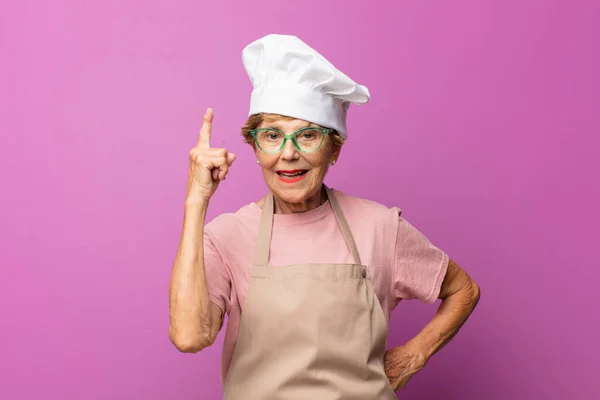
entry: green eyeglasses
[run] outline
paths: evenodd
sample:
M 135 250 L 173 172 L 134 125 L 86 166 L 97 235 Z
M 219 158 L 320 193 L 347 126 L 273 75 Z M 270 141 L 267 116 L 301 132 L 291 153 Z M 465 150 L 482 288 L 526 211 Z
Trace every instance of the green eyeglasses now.
M 331 133 L 333 129 L 316 127 L 305 127 L 287 136 L 279 130 L 272 128 L 261 128 L 250 131 L 250 134 L 254 137 L 255 142 L 259 149 L 266 153 L 272 154 L 277 153 L 284 147 L 287 140 L 291 140 L 297 149 L 302 152 L 309 153 L 317 151 L 322 145 L 327 134 Z

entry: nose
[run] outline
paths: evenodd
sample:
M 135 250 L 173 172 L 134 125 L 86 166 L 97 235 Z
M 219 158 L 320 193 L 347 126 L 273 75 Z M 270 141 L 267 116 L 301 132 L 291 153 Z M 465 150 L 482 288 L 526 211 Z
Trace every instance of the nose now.
M 282 150 L 281 151 L 281 158 L 285 160 L 295 160 L 299 158 L 299 153 L 292 140 L 287 140 Z

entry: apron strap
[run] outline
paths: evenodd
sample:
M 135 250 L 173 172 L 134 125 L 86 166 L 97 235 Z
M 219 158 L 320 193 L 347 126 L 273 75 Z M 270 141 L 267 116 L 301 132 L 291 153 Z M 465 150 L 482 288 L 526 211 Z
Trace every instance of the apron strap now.
M 263 205 L 260 222 L 256 246 L 255 261 L 255 265 L 264 266 L 268 265 L 272 233 L 274 209 L 274 203 L 273 194 L 269 192 Z M 351 252 L 356 264 L 361 265 L 359 253 L 352 234 L 342 210 L 333 192 L 325 185 L 324 185 L 329 202 L 339 227 Z
M 330 204 L 336 218 L 339 227 L 354 258 L 355 264 L 362 265 L 359 254 L 358 249 L 355 243 L 353 236 L 349 227 L 346 219 L 334 193 L 325 185 L 324 185 Z
M 269 257 L 272 232 L 274 209 L 274 201 L 272 192 L 269 192 L 263 205 L 260 222 L 256 246 L 255 259 L 255 265 L 262 266 L 267 266 Z

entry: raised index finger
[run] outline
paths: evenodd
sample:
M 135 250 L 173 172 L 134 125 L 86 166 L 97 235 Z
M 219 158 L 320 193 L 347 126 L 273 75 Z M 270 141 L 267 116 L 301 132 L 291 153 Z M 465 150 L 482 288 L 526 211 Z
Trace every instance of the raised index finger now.
M 204 116 L 203 124 L 199 133 L 199 139 L 197 145 L 199 147 L 210 148 L 210 141 L 212 126 L 212 122 L 214 117 L 214 113 L 212 109 L 208 108 Z

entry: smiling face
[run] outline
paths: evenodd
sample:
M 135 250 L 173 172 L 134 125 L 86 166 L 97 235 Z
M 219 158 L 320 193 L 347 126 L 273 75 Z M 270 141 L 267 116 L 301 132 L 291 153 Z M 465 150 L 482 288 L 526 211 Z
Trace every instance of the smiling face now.
M 313 208 L 319 205 L 323 181 L 331 161 L 336 161 L 342 147 L 335 144 L 332 134 L 327 134 L 319 149 L 310 153 L 299 151 L 291 140 L 287 140 L 281 150 L 274 154 L 267 153 L 255 146 L 256 157 L 261 167 L 265 181 L 270 190 L 274 194 L 279 207 L 285 209 L 286 204 L 290 210 L 305 210 Z M 310 127 L 321 127 L 308 121 L 272 115 L 264 115 L 261 123 L 255 128 L 273 128 L 286 135 L 290 135 L 303 128 Z M 311 139 L 308 135 L 306 140 Z

